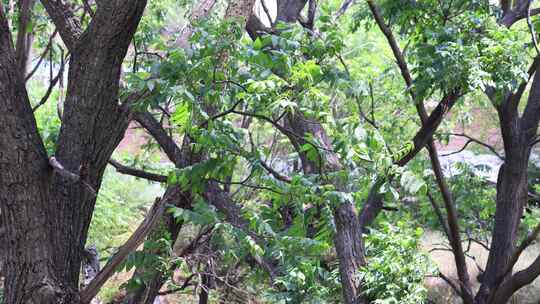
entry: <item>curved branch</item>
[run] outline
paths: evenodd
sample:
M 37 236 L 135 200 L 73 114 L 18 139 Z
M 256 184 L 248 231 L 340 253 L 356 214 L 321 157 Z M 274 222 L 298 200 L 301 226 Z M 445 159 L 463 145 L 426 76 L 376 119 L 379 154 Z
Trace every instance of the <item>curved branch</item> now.
M 507 303 L 508 299 L 517 291 L 523 287 L 533 282 L 540 274 L 540 254 L 531 265 L 525 269 L 516 273 L 511 277 L 507 280 L 502 283 L 493 294 L 489 302 L 491 304 L 503 304 Z
M 440 273 L 439 271 L 438 276 L 446 282 L 452 289 L 457 294 L 461 297 L 462 296 L 461 293 L 460 289 L 456 283 L 446 276 L 441 272 Z
M 25 77 L 25 81 L 27 81 L 33 76 L 40 66 L 44 59 L 46 55 L 50 50 L 52 46 L 54 39 L 59 31 L 56 28 L 53 33 L 49 38 L 49 39 L 48 43 L 43 51 L 39 57 L 39 59 L 35 66 L 32 69 Z
M 540 50 L 539 48 L 535 30 L 531 19 L 531 7 L 533 0 L 527 0 L 527 7 L 526 11 L 527 11 L 526 17 L 528 26 L 531 36 L 532 41 L 535 49 L 537 53 L 537 55 L 540 55 Z
M 533 142 L 531 142 L 530 146 L 532 147 L 539 143 L 540 143 L 540 137 L 538 134 L 536 138 Z
M 536 240 L 540 234 L 540 222 L 528 235 L 520 244 L 516 249 L 514 253 L 510 259 L 505 270 L 497 280 L 496 285 L 499 285 L 508 274 L 511 273 L 513 268 L 519 259 L 524 250 Z
M 403 166 L 413 159 L 428 142 L 441 123 L 444 117 L 450 110 L 454 105 L 462 94 L 458 89 L 453 89 L 450 93 L 446 95 L 432 112 L 426 121 L 422 126 L 413 139 L 414 146 L 413 149 L 397 162 L 396 165 Z

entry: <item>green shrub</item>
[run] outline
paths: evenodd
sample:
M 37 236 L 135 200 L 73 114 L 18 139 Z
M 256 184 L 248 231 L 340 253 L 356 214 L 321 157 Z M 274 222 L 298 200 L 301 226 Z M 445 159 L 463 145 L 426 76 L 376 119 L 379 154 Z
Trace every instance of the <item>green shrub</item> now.
M 146 181 L 117 173 L 112 169 L 108 168 L 105 173 L 102 186 L 98 196 L 90 228 L 87 244 L 92 244 L 96 246 L 101 257 L 105 257 L 111 253 L 127 239 L 138 225 L 137 223 L 145 216 L 146 210 L 152 203 L 155 197 L 160 195 L 161 191 L 160 185 L 150 184 Z
M 366 238 L 366 251 L 369 264 L 361 270 L 361 276 L 366 288 L 365 294 L 373 303 L 382 304 L 417 304 L 426 303 L 427 295 L 427 290 L 424 286 L 424 277 L 431 272 L 431 265 L 427 257 L 418 250 L 420 238 L 424 231 L 420 228 L 412 229 L 403 222 L 399 222 L 396 226 L 386 223 L 377 230 L 372 230 Z

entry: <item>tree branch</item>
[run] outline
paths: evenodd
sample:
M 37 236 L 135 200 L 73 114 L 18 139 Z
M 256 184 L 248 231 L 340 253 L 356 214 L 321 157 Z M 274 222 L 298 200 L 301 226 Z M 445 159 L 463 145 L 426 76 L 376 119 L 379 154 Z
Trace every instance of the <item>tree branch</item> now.
M 520 244 L 516 249 L 514 253 L 507 264 L 505 271 L 501 275 L 497 280 L 495 286 L 499 285 L 509 273 L 511 273 L 513 268 L 519 259 L 519 258 L 526 248 L 530 245 L 537 239 L 540 234 L 540 222 L 528 235 Z
M 442 214 L 431 196 L 430 199 L 435 210 L 440 218 L 442 224 L 452 248 L 461 288 L 460 294 L 465 304 L 472 304 L 474 301 L 470 285 L 466 261 L 461 242 L 458 216 L 451 193 L 444 177 L 436 147 L 433 140 L 433 134 L 442 120 L 443 113 L 438 121 L 431 118 L 434 115 L 428 116 L 423 100 L 418 100 L 413 90 L 413 80 L 406 61 L 397 41 L 390 28 L 384 21 L 378 8 L 373 1 L 368 0 L 368 5 L 376 22 L 386 38 L 391 48 L 402 76 L 407 86 L 407 89 L 415 105 L 422 124 L 422 128 L 427 127 L 432 129 L 424 133 L 425 138 L 418 140 L 416 136 L 414 141 L 415 149 L 417 154 L 425 144 L 428 150 L 432 167 L 441 193 L 447 214 L 447 227 L 442 219 Z M 380 195 L 374 195 L 372 201 L 373 205 L 368 205 L 366 209 L 371 213 L 377 214 L 382 206 Z M 372 192 L 378 192 L 378 186 L 375 186 Z M 437 108 L 431 114 L 438 112 Z M 445 111 L 449 111 L 451 106 Z M 456 95 L 455 100 L 459 99 Z
M 533 80 L 529 94 L 528 100 L 522 115 L 521 122 L 521 130 L 529 142 L 534 140 L 539 126 L 540 116 L 540 73 L 535 72 Z
M 32 69 L 25 77 L 25 81 L 27 81 L 33 76 L 40 66 L 44 59 L 46 55 L 50 50 L 52 47 L 53 41 L 56 36 L 58 32 L 56 28 L 53 33 L 49 38 L 49 40 L 45 48 L 39 57 L 39 59 L 35 66 Z
M 60 68 L 56 76 L 50 81 L 49 86 L 44 96 L 43 96 L 38 104 L 31 109 L 34 113 L 36 110 L 47 102 L 51 94 L 53 89 L 61 78 L 64 71 L 65 66 L 63 50 L 62 49 L 61 58 L 61 63 Z
M 447 156 L 459 153 L 466 149 L 467 146 L 471 143 L 475 143 L 480 145 L 486 148 L 498 157 L 499 159 L 504 160 L 504 158 L 501 154 L 496 151 L 494 147 L 488 144 L 463 133 L 445 133 L 445 135 L 447 135 L 461 137 L 467 138 L 468 140 L 462 148 L 456 151 L 442 155 L 443 156 Z
M 335 19 L 337 19 L 343 15 L 351 6 L 355 4 L 355 0 L 345 0 L 340 7 L 340 8 L 336 14 L 335 17 Z
M 458 295 L 461 297 L 462 297 L 462 295 L 459 287 L 456 283 L 446 276 L 441 272 L 438 273 L 439 277 L 445 281 L 452 289 Z
M 126 166 L 110 158 L 109 163 L 109 164 L 113 166 L 116 170 L 118 173 L 134 176 L 140 178 L 146 179 L 152 181 L 163 183 L 167 183 L 167 176 L 153 173 L 138 169 Z
M 523 19 L 527 18 L 527 16 L 534 16 L 540 14 L 540 8 L 531 9 L 528 13 L 527 1 L 521 1 L 521 3 L 517 5 L 516 9 L 509 10 L 505 13 L 500 21 L 501 24 L 509 28 L 515 23 Z
M 134 114 L 134 119 L 144 127 L 152 136 L 158 143 L 170 160 L 174 163 L 177 168 L 182 168 L 186 166 L 186 161 L 181 150 L 174 141 L 168 134 L 161 124 L 153 117 L 151 113 L 147 112 L 139 112 Z
M 442 213 L 439 206 L 429 191 L 428 190 L 427 195 L 427 196 L 438 219 L 440 224 L 448 239 L 450 239 L 450 233 L 447 222 L 445 221 Z
M 453 89 L 450 93 L 446 95 L 432 112 L 425 123 L 416 134 L 413 140 L 414 146 L 412 150 L 399 160 L 397 162 L 398 166 L 403 166 L 416 156 L 431 138 L 434 133 L 442 121 L 444 117 L 451 109 L 462 94 L 458 89 Z
M 164 194 L 163 198 L 156 200 L 143 221 L 126 242 L 118 250 L 118 251 L 109 261 L 84 290 L 80 292 L 81 303 L 85 304 L 89 303 L 97 294 L 101 288 L 114 273 L 117 267 L 125 261 L 129 254 L 138 248 L 152 230 L 164 212 L 168 200 L 176 194 L 180 190 L 176 187 L 167 189 L 170 190 Z
M 279 180 L 287 183 L 291 183 L 291 178 L 280 173 L 274 170 L 274 169 L 261 159 L 258 160 L 263 168 L 267 171 L 275 178 Z
M 25 75 L 26 71 L 28 59 L 32 46 L 32 39 L 33 33 L 32 31 L 28 32 L 28 26 L 31 22 L 32 13 L 35 2 L 34 0 L 20 0 L 19 3 L 18 31 L 16 41 L 16 54 L 19 67 Z
M 83 184 L 89 191 L 92 195 L 96 196 L 97 194 L 95 189 L 86 181 L 82 179 L 80 175 L 76 174 L 65 169 L 63 165 L 53 156 L 49 158 L 49 163 L 52 168 L 60 175 L 65 178 L 72 181 L 72 182 L 77 183 L 79 182 Z
M 537 135 L 535 140 L 532 141 L 530 145 L 532 147 L 539 143 L 540 143 L 540 136 Z
M 508 299 L 517 291 L 523 287 L 533 282 L 540 274 L 540 254 L 531 265 L 525 269 L 516 273 L 509 278 L 505 281 L 493 292 L 489 302 L 491 304 L 503 304 L 507 303 Z
M 59 31 L 63 41 L 72 53 L 75 49 L 76 45 L 83 31 L 79 19 L 75 15 L 72 9 L 72 6 L 68 4 L 65 0 L 40 0 Z

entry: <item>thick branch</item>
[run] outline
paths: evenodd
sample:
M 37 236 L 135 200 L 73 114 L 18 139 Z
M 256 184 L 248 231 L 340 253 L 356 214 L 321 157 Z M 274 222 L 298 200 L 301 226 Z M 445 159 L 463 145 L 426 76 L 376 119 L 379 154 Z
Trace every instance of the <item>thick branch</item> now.
M 162 149 L 168 157 L 178 168 L 182 168 L 186 166 L 182 151 L 177 145 L 173 139 L 168 135 L 166 131 L 160 123 L 153 117 L 151 113 L 147 112 L 139 112 L 134 115 L 134 119 L 144 127 L 152 136 L 158 143 Z
M 19 3 L 19 13 L 18 32 L 16 40 L 16 54 L 19 66 L 24 76 L 28 63 L 28 59 L 32 45 L 32 38 L 33 34 L 32 31 L 28 32 L 28 26 L 31 22 L 32 12 L 35 2 L 35 0 L 20 0 Z
M 532 85 L 529 93 L 529 97 L 527 103 L 523 112 L 522 119 L 521 130 L 524 134 L 527 141 L 530 142 L 534 140 L 539 126 L 540 116 L 540 73 L 536 72 L 534 76 Z
M 273 169 L 273 168 L 261 159 L 259 161 L 262 167 L 275 178 L 279 180 L 287 183 L 291 183 L 291 178 L 282 174 L 281 174 Z
M 540 274 L 540 254 L 536 259 L 530 266 L 523 270 L 518 272 L 513 275 L 499 286 L 493 294 L 491 298 L 490 304 L 505 304 L 510 298 L 514 293 L 523 287 L 533 282 Z
M 497 285 L 501 283 L 506 276 L 511 273 L 513 268 L 519 259 L 524 250 L 529 246 L 537 239 L 540 234 L 540 223 L 528 235 L 520 244 L 510 259 L 505 270 L 501 275 L 496 283 Z
M 73 52 L 75 50 L 76 44 L 83 32 L 81 26 L 80 22 L 73 12 L 72 6 L 67 3 L 63 0 L 40 0 L 59 31 L 62 38 L 69 50 Z
M 450 110 L 454 105 L 461 95 L 460 91 L 457 89 L 453 89 L 450 93 L 446 95 L 432 112 L 425 123 L 417 133 L 413 139 L 414 146 L 413 149 L 397 162 L 398 165 L 403 166 L 413 159 L 427 143 L 431 138 L 434 133 L 437 129 L 442 121 L 444 117 Z
M 509 28 L 515 23 L 523 19 L 527 18 L 528 15 L 530 16 L 534 16 L 540 14 L 540 8 L 533 9 L 532 8 L 528 14 L 528 11 L 527 13 L 528 9 L 527 1 L 521 1 L 521 2 L 517 7 L 512 10 L 508 10 L 500 21 L 501 24 Z
M 345 0 L 341 5 L 339 10 L 338 11 L 335 16 L 336 19 L 342 16 L 351 6 L 355 4 L 355 0 Z

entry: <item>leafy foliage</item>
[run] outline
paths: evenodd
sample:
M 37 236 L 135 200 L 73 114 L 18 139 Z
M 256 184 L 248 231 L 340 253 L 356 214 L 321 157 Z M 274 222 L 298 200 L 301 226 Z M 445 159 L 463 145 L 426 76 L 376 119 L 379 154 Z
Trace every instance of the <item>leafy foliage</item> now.
M 451 116 L 446 118 L 435 137 L 443 146 L 450 141 L 450 131 L 474 127 L 476 111 L 485 112 L 490 102 L 496 107 L 505 94 L 515 91 L 529 76 L 526 70 L 534 55 L 529 30 L 523 25 L 507 28 L 500 24 L 501 12 L 491 1 L 385 0 L 375 1 L 386 24 L 393 30 L 415 81 L 407 88 L 385 38 L 374 25 L 373 16 L 363 1 L 352 8 L 354 14 L 335 18 L 338 1 L 320 3 L 314 31 L 295 24 L 276 23 L 273 30 L 250 40 L 237 20 L 220 20 L 219 11 L 193 23 L 193 34 L 186 49 L 175 46 L 174 40 L 190 1 L 161 0 L 149 3 L 123 67 L 121 99 L 141 91 L 148 93 L 131 107 L 135 111 L 148 111 L 157 117 L 170 138 L 190 149 L 193 163 L 173 169 L 152 138 L 142 145 L 131 163 L 169 176 L 165 186 L 181 188 L 193 203 L 186 208 L 170 207 L 166 213 L 182 225 L 180 240 L 174 240 L 162 224 L 139 250 L 132 253 L 119 271 L 139 270 L 124 286 L 129 292 L 146 285 L 157 271 L 165 275 L 169 289 L 184 293 L 197 293 L 210 274 L 214 290 L 224 297 L 234 292 L 271 303 L 340 303 L 342 290 L 335 243 L 336 225 L 333 210 L 347 202 L 361 210 L 372 185 L 380 181 L 384 208 L 365 238 L 368 263 L 360 272 L 366 296 L 375 303 L 428 303 L 424 277 L 434 272 L 433 265 L 418 246 L 424 229 L 442 230 L 439 215 L 446 219 L 447 213 L 435 214 L 432 200 L 441 200 L 429 161 L 423 152 L 404 168 L 394 164 L 414 148 L 413 138 L 420 126 L 415 103 L 425 103 L 429 113 L 438 99 L 456 87 L 465 96 Z M 107 257 L 128 237 L 161 187 L 107 170 L 98 197 L 88 239 Z M 459 217 L 460 235 L 490 241 L 497 190 L 463 163 L 458 174 L 447 178 Z M 53 156 L 61 123 L 57 112 L 63 93 L 54 88 L 49 101 L 35 112 L 38 127 L 49 154 Z M 204 198 L 210 182 L 219 187 L 241 211 L 234 221 Z M 52 31 L 40 4 L 36 4 L 38 19 L 27 27 L 36 33 L 36 49 L 43 50 L 48 42 L 45 33 Z M 303 130 L 296 135 L 285 119 L 295 116 L 312 124 L 319 123 L 328 136 L 329 144 Z M 338 171 L 305 174 L 300 154 L 324 169 L 326 159 L 336 155 L 341 165 Z M 538 225 L 539 209 L 534 205 L 525 212 L 521 234 Z M 28 84 L 32 104 L 37 104 L 46 89 L 40 81 L 31 80 Z M 540 193 L 536 172 L 531 169 L 529 190 L 534 194 Z M 259 264 L 270 260 L 277 271 L 274 278 Z M 484 121 L 481 126 L 491 131 L 499 122 Z M 51 55 L 52 67 L 57 68 L 59 57 Z M 174 277 L 180 275 L 188 283 L 185 287 Z M 52 48 L 57 54 L 61 44 L 56 42 Z
M 144 218 L 145 208 L 154 198 L 155 193 L 160 191 L 160 187 L 156 185 L 149 185 L 146 181 L 127 176 L 121 175 L 111 170 L 107 170 L 105 174 L 105 185 L 100 191 L 96 204 L 94 218 L 91 224 L 87 243 L 95 245 L 102 256 L 113 253 L 116 247 L 120 246 L 129 236 L 132 231 L 136 228 L 136 223 Z
M 372 230 L 366 239 L 368 262 L 367 266 L 362 270 L 362 279 L 366 287 L 365 293 L 374 303 L 389 304 L 405 303 L 414 304 L 427 303 L 427 290 L 424 284 L 426 275 L 433 273 L 433 267 L 425 254 L 418 252 L 419 240 L 423 232 L 421 228 L 412 229 L 403 222 L 398 222 L 396 226 L 386 223 L 376 230 Z

